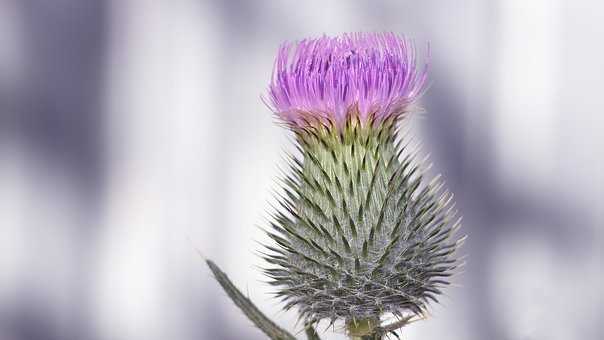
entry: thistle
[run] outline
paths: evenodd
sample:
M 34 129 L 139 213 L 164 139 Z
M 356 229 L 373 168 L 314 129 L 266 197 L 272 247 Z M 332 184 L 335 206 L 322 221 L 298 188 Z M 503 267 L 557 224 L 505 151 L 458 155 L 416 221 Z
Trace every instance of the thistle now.
M 267 264 L 264 270 L 286 310 L 296 309 L 310 339 L 319 339 L 314 329 L 318 321 L 327 320 L 330 325 L 342 321 L 352 339 L 378 339 L 426 313 L 430 301 L 435 302 L 459 265 L 455 252 L 464 240 L 453 236 L 460 225 L 453 202 L 453 195 L 444 189 L 440 177 L 426 179 L 424 162 L 416 160 L 418 154 L 398 132 L 416 101 L 426 88 L 427 66 L 418 69 L 414 45 L 407 40 L 392 33 L 376 34 L 357 33 L 334 38 L 328 37 L 304 40 L 295 44 L 284 44 L 279 50 L 265 101 L 281 123 L 293 132 L 299 155 L 289 155 L 289 169 L 283 179 L 283 194 L 278 198 L 280 206 L 274 210 L 267 232 L 274 243 L 265 245 L 261 253 Z M 295 339 L 291 335 L 278 327 L 255 308 L 210 260 L 210 267 L 236 304 L 272 339 Z M 398 321 L 383 325 L 385 316 L 395 316 Z

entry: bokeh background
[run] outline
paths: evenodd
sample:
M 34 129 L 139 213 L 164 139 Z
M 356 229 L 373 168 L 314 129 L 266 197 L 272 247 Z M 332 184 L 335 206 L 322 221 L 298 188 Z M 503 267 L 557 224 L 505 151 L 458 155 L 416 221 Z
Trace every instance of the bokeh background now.
M 394 1 L 304 1 L 0 0 L 0 340 L 42 340 L 264 339 L 218 288 L 204 264 L 202 256 L 212 257 L 263 310 L 294 332 L 295 314 L 281 312 L 257 268 L 261 261 L 253 254 L 264 237 L 256 225 L 262 225 L 284 152 L 291 149 L 291 136 L 277 125 L 258 97 L 265 89 L 279 42 L 351 31 L 394 31 L 414 38 L 420 48 L 431 42 L 431 88 L 421 102 L 427 113 L 417 120 L 417 133 L 434 161 L 434 169 L 444 175 L 465 217 L 467 266 L 427 321 L 416 323 L 403 330 L 404 339 L 603 339 L 603 156 L 604 4 L 594 1 L 532 0 Z M 326 332 L 324 339 L 344 339 L 344 335 Z

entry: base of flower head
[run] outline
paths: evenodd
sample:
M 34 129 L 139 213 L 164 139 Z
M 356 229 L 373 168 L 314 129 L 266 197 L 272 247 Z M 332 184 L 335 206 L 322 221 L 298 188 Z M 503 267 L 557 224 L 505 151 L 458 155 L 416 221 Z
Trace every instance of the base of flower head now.
M 405 118 L 409 112 L 407 111 L 386 117 L 381 117 L 376 114 L 370 114 L 366 117 L 362 117 L 356 108 L 352 107 L 346 114 L 346 118 L 341 121 L 336 121 L 327 116 L 322 116 L 317 114 L 299 113 L 301 124 L 289 124 L 287 125 L 294 133 L 303 146 L 307 144 L 313 140 L 317 143 L 324 143 L 329 142 L 336 148 L 338 147 L 337 143 L 349 145 L 362 139 L 368 141 L 372 135 L 379 138 L 378 143 L 392 143 L 395 137 L 396 128 L 401 120 Z

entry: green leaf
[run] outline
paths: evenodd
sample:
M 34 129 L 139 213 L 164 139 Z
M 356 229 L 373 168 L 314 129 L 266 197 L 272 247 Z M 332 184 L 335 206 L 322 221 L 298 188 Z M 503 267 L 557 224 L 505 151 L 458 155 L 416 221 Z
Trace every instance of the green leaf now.
M 246 316 L 272 340 L 296 340 L 293 336 L 286 331 L 277 326 L 274 322 L 269 319 L 245 296 L 244 296 L 230 280 L 226 274 L 220 270 L 218 266 L 211 260 L 205 260 L 216 279 L 234 303 L 243 311 Z

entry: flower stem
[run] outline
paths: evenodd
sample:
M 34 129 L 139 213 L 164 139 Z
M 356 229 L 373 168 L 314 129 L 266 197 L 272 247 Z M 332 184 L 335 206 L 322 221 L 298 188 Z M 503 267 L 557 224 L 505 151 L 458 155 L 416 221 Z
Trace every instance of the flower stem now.
M 356 336 L 351 336 L 351 340 L 380 340 L 382 339 L 381 335 L 377 334 L 372 334 L 374 335 Z
M 347 321 L 346 325 L 348 334 L 351 340 L 382 340 L 381 332 L 378 332 L 379 326 L 379 318 L 368 318 L 370 319 L 355 320 L 351 320 Z

